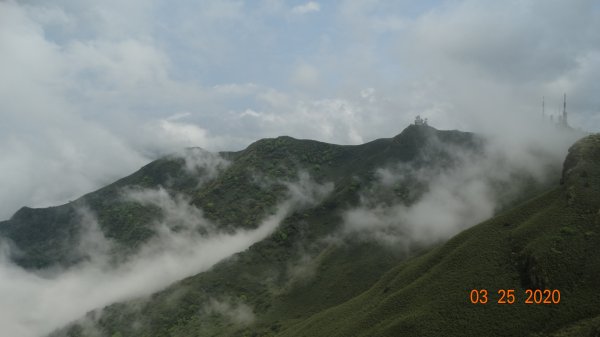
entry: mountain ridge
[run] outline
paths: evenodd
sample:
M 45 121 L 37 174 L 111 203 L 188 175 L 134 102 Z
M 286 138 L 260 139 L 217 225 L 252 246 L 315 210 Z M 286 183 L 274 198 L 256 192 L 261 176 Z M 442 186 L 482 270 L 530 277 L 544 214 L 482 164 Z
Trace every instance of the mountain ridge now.
M 332 191 L 317 205 L 292 211 L 269 237 L 218 263 L 207 271 L 187 277 L 148 297 L 115 304 L 90 312 L 84 319 L 56 332 L 52 336 L 122 335 L 177 336 L 230 335 L 234 336 L 291 334 L 302 321 L 310 322 L 321 313 L 341 306 L 368 291 L 400 263 L 410 257 L 424 255 L 437 242 L 384 244 L 361 232 L 345 232 L 348 210 L 373 207 L 372 211 L 395 204 L 410 207 L 435 187 L 429 179 L 441 174 L 456 174 L 485 158 L 485 140 L 477 134 L 412 125 L 394 137 L 378 139 L 361 145 L 338 145 L 284 136 L 260 140 L 237 152 L 222 152 L 218 158 L 199 149 L 189 149 L 182 155 L 158 159 L 133 174 L 97 191 L 88 194 L 61 209 L 49 208 L 56 215 L 63 211 L 67 214 L 52 223 L 55 233 L 40 233 L 41 246 L 25 241 L 29 249 L 15 260 L 27 269 L 42 270 L 58 262 L 65 268 L 92 261 L 94 256 L 61 260 L 61 254 L 71 258 L 73 245 L 78 241 L 77 230 L 82 218 L 77 216 L 75 205 L 85 205 L 97 219 L 100 230 L 109 239 L 121 240 L 113 254 L 120 258 L 133 254 L 156 235 L 153 225 L 165 219 L 165 209 L 126 198 L 127 192 L 154 191 L 202 211 L 202 216 L 226 233 L 255 229 L 263 219 L 276 212 L 279 204 L 285 198 L 290 183 L 300 182 L 299 175 L 304 175 L 321 184 L 332 183 Z M 20 227 L 22 236 L 35 229 L 36 221 L 27 223 L 26 213 L 49 212 L 30 209 L 22 212 L 11 222 L 0 222 L 0 236 L 6 233 L 5 226 Z M 523 183 L 518 196 L 522 199 L 547 188 L 547 181 Z M 236 323 L 227 318 L 240 310 L 253 313 L 251 323 Z M 490 184 L 492 191 L 507 189 L 506 182 Z M 96 332 L 88 331 L 86 320 L 91 320 Z M 521 184 L 529 179 L 527 174 L 522 174 Z M 60 235 L 70 235 L 66 241 L 60 241 Z M 58 236 L 58 241 L 46 240 Z
M 389 272 L 368 291 L 341 305 L 318 314 L 284 332 L 280 336 L 346 336 L 350 333 L 359 336 L 392 336 L 405 334 L 427 336 L 459 336 L 552 334 L 558 336 L 577 336 L 597 333 L 600 298 L 595 290 L 600 287 L 600 260 L 589 253 L 598 245 L 597 227 L 600 223 L 600 213 L 588 212 L 582 214 L 579 201 L 592 202 L 596 207 L 600 206 L 600 185 L 597 178 L 600 173 L 597 154 L 600 149 L 600 134 L 581 139 L 572 147 L 565 161 L 564 180 L 562 185 L 516 208 L 461 233 L 442 246 L 416 259 L 407 261 Z M 498 304 L 475 305 L 468 302 L 469 290 L 489 289 L 490 301 L 497 301 L 497 289 L 517 289 L 518 302 L 511 306 Z M 558 306 L 547 305 L 523 304 L 526 288 L 539 289 L 559 289 L 563 295 Z M 469 264 L 479 266 L 480 270 L 468 268 Z M 585 193 L 586 198 L 577 198 L 578 193 Z M 588 175 L 580 175 L 587 168 Z M 478 255 L 469 254 L 477 250 Z M 461 259 L 454 258 L 460 253 Z M 585 275 L 579 273 L 585 269 Z
M 166 187 L 191 196 L 193 204 L 202 208 L 213 205 L 204 210 L 210 219 L 224 221 L 229 224 L 241 222 L 240 218 L 229 218 L 228 214 L 218 213 L 219 206 L 236 201 L 235 195 L 246 193 L 254 187 L 246 169 L 251 168 L 264 172 L 276 179 L 293 179 L 298 168 L 305 169 L 317 180 L 329 177 L 335 180 L 339 169 L 344 177 L 352 172 L 342 172 L 348 167 L 358 167 L 358 171 L 382 165 L 389 161 L 386 157 L 402 161 L 410 160 L 417 155 L 418 143 L 409 141 L 411 136 L 402 141 L 397 138 L 410 130 L 412 137 L 427 133 L 431 137 L 433 128 L 413 125 L 408 127 L 396 137 L 379 139 L 361 145 L 336 145 L 317 141 L 296 139 L 288 136 L 264 139 L 254 142 L 242 151 L 219 153 L 224 157 L 240 163 L 233 173 L 227 172 L 219 184 L 209 180 L 206 192 L 196 193 L 195 188 L 198 178 L 185 170 L 185 159 L 177 155 L 169 155 L 144 165 L 141 169 L 104 187 L 84 195 L 67 204 L 43 208 L 22 207 L 10 219 L 0 222 L 0 235 L 11 241 L 11 246 L 29 246 L 35 244 L 40 246 L 33 254 L 34 258 L 24 258 L 27 254 L 26 250 L 16 249 L 21 252 L 15 257 L 19 263 L 28 268 L 44 268 L 52 264 L 48 256 L 61 255 L 60 264 L 68 266 L 82 259 L 77 257 L 71 258 L 66 247 L 72 245 L 77 238 L 76 210 L 83 206 L 97 212 L 100 224 L 107 237 L 121 241 L 123 245 L 138 245 L 153 235 L 144 224 L 157 215 L 155 210 L 121 201 L 120 190 L 125 186 L 135 186 L 146 188 Z M 245 207 L 252 208 L 257 215 L 263 214 L 267 208 L 274 206 L 275 194 L 264 193 L 258 198 L 267 202 L 266 208 L 251 201 Z M 231 193 L 234 199 L 217 198 L 221 189 L 236 189 L 238 193 Z M 256 215 L 245 220 L 243 226 L 255 227 L 257 222 Z M 40 231 L 29 230 L 19 233 L 31 221 Z M 338 163 L 336 168 L 327 170 L 334 160 Z M 275 192 L 280 198 L 282 190 L 280 185 Z M 51 245 L 43 243 L 48 237 L 52 238 Z M 474 134 L 466 133 L 464 138 L 474 138 Z M 440 132 L 440 136 L 459 131 Z M 121 228 L 126 226 L 131 229 L 125 232 Z

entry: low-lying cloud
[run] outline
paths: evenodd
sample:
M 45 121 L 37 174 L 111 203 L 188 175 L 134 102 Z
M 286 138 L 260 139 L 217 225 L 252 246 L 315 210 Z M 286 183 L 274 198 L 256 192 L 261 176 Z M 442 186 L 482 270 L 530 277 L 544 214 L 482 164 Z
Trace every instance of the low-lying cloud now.
M 159 155 L 187 146 L 199 146 L 212 150 L 237 150 L 258 138 L 286 135 L 351 145 L 397 133 L 418 113 L 439 127 L 478 131 L 493 131 L 531 122 L 539 116 L 541 96 L 546 96 L 547 112 L 555 114 L 564 92 L 568 93 L 572 125 L 596 130 L 600 125 L 597 77 L 600 72 L 599 7 L 596 1 L 507 1 L 482 4 L 471 0 L 417 3 L 402 1 L 343 1 L 325 4 L 318 1 L 287 2 L 267 0 L 254 3 L 217 0 L 171 4 L 164 0 L 123 4 L 110 1 L 86 5 L 91 1 L 61 0 L 50 3 L 31 1 L 0 1 L 0 172 L 0 219 L 7 219 L 22 206 L 41 207 L 68 201 L 123 176 Z
M 125 197 L 132 201 L 160 208 L 163 213 L 162 219 L 152 224 L 156 232 L 155 236 L 141 246 L 135 254 L 117 264 L 106 255 L 113 247 L 111 241 L 104 237 L 92 212 L 86 209 L 80 211 L 84 230 L 79 248 L 88 251 L 90 260 L 65 270 L 34 273 L 21 268 L 8 261 L 8 245 L 2 245 L 0 254 L 0 323 L 4 334 L 17 337 L 39 336 L 62 326 L 84 315 L 88 311 L 121 301 L 153 293 L 178 280 L 206 270 L 218 262 L 238 252 L 242 251 L 271 234 L 285 217 L 295 209 L 319 202 L 331 189 L 331 185 L 319 185 L 304 174 L 295 182 L 286 182 L 289 192 L 288 197 L 278 204 L 274 212 L 264 218 L 256 229 L 243 229 L 225 232 L 203 217 L 202 211 L 190 205 L 189 200 L 182 196 L 172 196 L 162 188 L 147 190 L 130 190 L 125 193 Z M 219 302 L 211 307 L 222 313 L 236 313 L 233 317 L 242 323 L 250 320 L 251 310 L 243 306 L 228 306 Z
M 426 162 L 432 162 L 434 166 L 415 168 L 413 163 L 378 169 L 375 185 L 362 193 L 360 206 L 346 211 L 343 215 L 344 220 L 343 233 L 355 234 L 389 244 L 404 246 L 408 249 L 412 244 L 428 244 L 446 239 L 462 230 L 489 218 L 532 188 L 558 183 L 561 164 L 568 147 L 580 134 L 552 128 L 554 134 L 538 142 L 520 140 L 516 144 L 508 138 L 489 138 L 482 152 L 468 151 L 438 143 L 452 158 L 452 165 L 442 166 L 432 158 L 421 158 Z M 428 157 L 426 151 L 420 157 Z
M 252 308 L 248 304 L 238 301 L 240 300 L 234 301 L 230 299 L 215 299 L 213 298 L 204 305 L 203 314 L 214 315 L 219 315 L 238 325 L 247 325 L 253 323 L 255 319 L 255 315 Z

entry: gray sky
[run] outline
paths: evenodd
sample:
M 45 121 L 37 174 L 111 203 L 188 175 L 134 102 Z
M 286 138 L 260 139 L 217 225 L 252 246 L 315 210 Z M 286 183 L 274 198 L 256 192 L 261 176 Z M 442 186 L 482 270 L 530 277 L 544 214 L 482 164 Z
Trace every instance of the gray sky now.
M 7 218 L 22 205 L 44 206 L 65 202 L 131 172 L 158 155 L 193 145 L 213 150 L 240 149 L 259 138 L 286 135 L 351 145 L 399 133 L 418 113 L 430 119 L 432 126 L 514 136 L 539 124 L 541 97 L 546 96 L 546 112 L 557 114 L 566 91 L 572 125 L 590 131 L 600 130 L 600 5 L 595 1 L 374 1 L 231 1 L 227 0 L 189 1 L 138 0 L 126 1 L 57 0 L 53 1 L 0 1 L 0 218 Z

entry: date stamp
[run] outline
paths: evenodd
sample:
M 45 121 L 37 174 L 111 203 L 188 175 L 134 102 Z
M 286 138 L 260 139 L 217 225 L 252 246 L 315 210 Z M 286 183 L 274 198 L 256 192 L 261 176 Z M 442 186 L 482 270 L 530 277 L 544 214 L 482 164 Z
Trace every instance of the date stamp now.
M 469 294 L 469 301 L 473 304 L 486 304 L 490 302 L 500 304 L 507 304 L 509 305 L 518 302 L 518 299 L 514 289 L 501 289 L 497 290 L 497 297 L 491 298 L 490 292 L 486 289 L 472 289 Z M 524 300 L 523 304 L 542 305 L 555 305 L 560 303 L 561 299 L 561 292 L 557 289 L 526 289 L 523 296 L 518 297 L 522 300 Z

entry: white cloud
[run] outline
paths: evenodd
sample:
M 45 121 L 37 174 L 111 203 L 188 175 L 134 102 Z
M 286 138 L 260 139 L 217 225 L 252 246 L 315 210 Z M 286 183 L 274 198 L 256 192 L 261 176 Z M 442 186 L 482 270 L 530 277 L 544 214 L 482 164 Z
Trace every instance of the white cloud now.
M 341 99 L 326 99 L 311 101 L 305 101 L 297 97 L 290 97 L 269 91 L 263 98 L 267 104 L 264 111 L 246 110 L 237 114 L 246 125 L 261 131 L 265 135 L 271 137 L 282 135 L 287 135 L 300 138 L 309 138 L 332 142 L 340 142 L 346 144 L 360 144 L 365 140 L 360 125 L 369 120 L 368 112 L 359 104 L 355 102 Z
M 208 304 L 204 306 L 204 314 L 217 314 L 225 317 L 229 320 L 238 325 L 247 325 L 253 323 L 255 319 L 255 315 L 252 308 L 248 305 L 242 302 L 236 301 L 229 299 L 211 299 Z
M 282 0 L 264 0 L 257 5 L 235 0 L 213 0 L 172 4 L 163 0 L 105 1 L 56 0 L 51 3 L 0 1 L 0 198 L 0 219 L 7 218 L 22 205 L 47 206 L 68 201 L 136 170 L 152 158 L 189 146 L 228 150 L 240 149 L 258 138 L 285 135 L 351 145 L 397 134 L 418 114 L 428 118 L 433 126 L 485 132 L 494 135 L 500 147 L 521 148 L 540 142 L 562 149 L 563 141 L 547 135 L 539 126 L 539 100 L 544 94 L 550 113 L 559 105 L 562 93 L 567 91 L 572 124 L 592 130 L 599 130 L 600 24 L 598 7 L 593 0 L 480 2 L 468 0 L 441 3 L 397 1 L 342 1 L 322 10 L 319 2 L 309 1 L 290 9 Z M 9 294 L 5 303 L 35 305 L 30 293 L 38 293 L 57 308 L 56 315 L 70 308 L 51 293 L 76 282 L 66 273 L 64 283 L 43 279 L 21 270 L 6 267 L 0 275 L 0 290 L 10 291 L 13 280 L 23 280 L 24 292 Z M 429 195 L 427 205 L 463 212 L 460 204 L 439 205 L 440 197 L 460 193 L 449 183 L 448 188 Z M 429 206 L 402 213 L 422 225 Z M 395 211 L 387 208 L 364 216 L 375 223 Z M 525 153 L 512 153 L 526 170 L 536 171 Z M 473 195 L 485 194 L 485 186 L 466 181 Z M 85 278 L 92 281 L 99 272 L 90 268 Z M 322 12 L 309 22 L 298 16 Z M 73 287 L 73 298 L 90 289 Z M 48 308 L 44 307 L 32 319 L 35 324 Z M 139 281 L 122 277 L 131 289 Z M 448 217 L 450 232 L 459 227 Z M 464 197 L 474 205 L 485 199 L 471 198 Z M 560 162 L 562 154 L 556 151 L 555 159 Z M 103 302 L 86 303 L 86 308 Z
M 128 93 L 142 86 L 152 84 L 161 84 L 168 81 L 167 71 L 168 63 L 166 56 L 150 44 L 135 40 L 128 39 L 117 42 L 107 41 L 74 42 L 69 44 L 65 55 L 69 64 L 69 70 L 75 73 L 80 81 L 92 84 L 109 92 L 123 92 Z
M 305 14 L 313 12 L 319 12 L 321 8 L 319 3 L 314 1 L 310 1 L 306 3 L 305 4 L 296 6 L 292 8 L 292 12 L 295 14 Z
M 333 188 L 332 184 L 319 185 L 302 173 L 297 181 L 284 183 L 289 190 L 288 197 L 278 204 L 274 213 L 265 217 L 256 229 L 229 231 L 221 231 L 212 223 L 204 218 L 202 210 L 196 208 L 183 196 L 172 196 L 163 189 L 125 191 L 124 198 L 162 209 L 163 219 L 152 224 L 157 234 L 141 246 L 137 252 L 119 265 L 111 264 L 107 256 L 101 255 L 111 250 L 111 242 L 105 238 L 99 230 L 96 220 L 88 210 L 82 210 L 82 226 L 86 231 L 82 234 L 80 247 L 93 257 L 89 261 L 66 270 L 55 270 L 47 275 L 24 270 L 8 261 L 7 246 L 0 242 L 0 323 L 5 335 L 17 337 L 33 337 L 45 334 L 83 316 L 86 312 L 120 301 L 151 294 L 178 280 L 206 270 L 218 262 L 238 252 L 242 251 L 271 234 L 285 217 L 296 209 L 319 203 Z M 234 305 L 221 301 L 208 304 L 210 309 L 227 316 L 237 323 L 246 324 L 253 319 L 252 310 L 242 303 Z
M 375 94 L 375 89 L 373 88 L 366 88 L 360 91 L 360 95 L 362 98 L 367 100 L 368 102 L 373 103 L 376 101 Z
M 319 72 L 317 68 L 309 64 L 303 63 L 297 66 L 294 70 L 291 77 L 291 82 L 295 85 L 305 90 L 310 91 L 317 89 L 319 84 Z
M 163 137 L 169 139 L 165 142 L 174 142 L 179 143 L 182 145 L 186 144 L 189 146 L 206 146 L 207 142 L 207 131 L 195 125 L 175 122 L 168 120 L 162 120 L 158 122 L 157 135 L 159 137 Z
M 581 1 L 571 6 L 560 2 L 523 2 L 515 1 L 485 5 L 472 1 L 462 1 L 450 6 L 444 6 L 416 19 L 408 31 L 408 44 L 398 44 L 400 54 L 409 56 L 409 62 L 422 64 L 419 76 L 429 76 L 436 79 L 440 89 L 430 92 L 430 96 L 441 102 L 451 102 L 454 107 L 451 111 L 457 120 L 470 121 L 470 128 L 487 131 L 516 124 L 525 124 L 540 116 L 539 103 L 543 95 L 558 100 L 563 92 L 568 92 L 573 99 L 571 103 L 586 100 L 585 108 L 583 104 L 578 106 L 578 113 L 588 118 L 596 113 L 589 101 L 591 97 L 583 87 L 576 89 L 561 79 L 576 72 L 586 64 L 579 61 L 598 52 L 598 37 L 592 37 L 590 31 L 599 29 L 597 17 L 599 13 L 591 8 L 592 1 Z M 566 22 L 573 22 L 564 28 L 557 29 Z M 586 77 L 576 76 L 580 81 Z M 586 84 L 587 89 L 594 86 Z
M 470 150 L 435 141 L 429 143 L 420 154 L 416 162 L 433 163 L 416 169 L 414 163 L 400 164 L 396 167 L 379 169 L 377 173 L 378 181 L 364 190 L 361 199 L 361 205 L 344 213 L 344 233 L 356 234 L 390 244 L 408 247 L 415 242 L 419 245 L 442 241 L 463 230 L 492 217 L 496 212 L 528 191 L 535 184 L 557 184 L 557 174 L 560 170 L 564 155 L 568 148 L 580 135 L 559 130 L 549 126 L 545 135 L 530 135 L 532 139 L 487 138 L 482 149 Z M 443 165 L 440 161 L 440 150 L 450 155 L 452 164 Z M 398 191 L 404 194 L 401 201 L 395 196 Z M 538 136 L 540 141 L 533 141 Z
M 0 193 L 4 201 L 0 207 L 0 218 L 7 218 L 21 206 L 47 206 L 67 201 L 92 190 L 140 167 L 147 160 L 121 138 L 103 126 L 85 118 L 76 101 L 72 100 L 72 92 L 85 87 L 85 83 L 78 83 L 71 75 L 73 70 L 81 69 L 80 63 L 101 63 L 106 61 L 86 52 L 74 58 L 77 53 L 72 53 L 45 39 L 41 26 L 27 16 L 27 12 L 13 2 L 1 2 L 0 7 L 0 71 L 4 74 L 0 79 L 0 108 L 2 115 L 0 138 L 0 167 L 6 174 L 0 177 L 0 184 L 4 187 Z M 117 81 L 124 80 L 123 74 L 114 67 L 100 69 L 100 76 L 118 76 Z M 125 74 L 132 77 L 141 76 L 148 69 L 140 69 Z M 130 63 L 121 68 L 132 68 Z
M 217 1 L 162 7 L 161 2 L 131 1 L 126 6 L 111 0 L 93 6 L 84 1 L 58 0 L 51 4 L 2 2 L 0 17 L 0 107 L 2 114 L 0 149 L 5 156 L 0 159 L 8 186 L 21 186 L 0 209 L 0 218 L 5 218 L 22 205 L 40 206 L 66 201 L 130 172 L 154 156 L 174 151 L 177 147 L 198 145 L 213 150 L 239 149 L 259 138 L 284 134 L 339 143 L 352 143 L 397 134 L 418 114 L 429 118 L 433 126 L 491 132 L 519 125 L 531 125 L 538 114 L 540 96 L 545 95 L 550 111 L 560 104 L 561 93 L 568 92 L 572 124 L 590 129 L 599 129 L 597 85 L 594 74 L 598 72 L 598 12 L 588 0 L 569 5 L 559 2 L 516 2 L 483 5 L 470 0 L 437 6 L 417 5 L 406 2 L 346 1 L 332 6 L 328 20 L 307 26 L 300 20 L 288 20 L 283 2 L 276 0 L 263 1 L 256 7 L 237 1 Z M 319 2 L 308 2 L 295 7 L 300 11 L 318 8 Z M 118 162 L 122 165 L 101 166 L 94 170 L 85 163 Z M 36 179 L 30 167 L 49 167 Z M 361 97 L 365 88 L 374 88 L 377 96 Z M 168 119 L 182 112 L 190 113 L 185 119 Z M 72 182 L 60 177 L 69 175 Z

